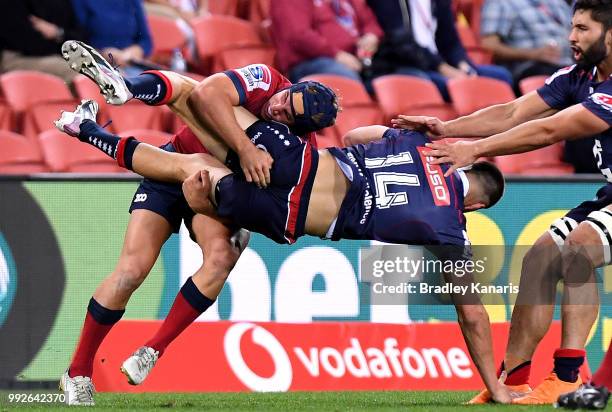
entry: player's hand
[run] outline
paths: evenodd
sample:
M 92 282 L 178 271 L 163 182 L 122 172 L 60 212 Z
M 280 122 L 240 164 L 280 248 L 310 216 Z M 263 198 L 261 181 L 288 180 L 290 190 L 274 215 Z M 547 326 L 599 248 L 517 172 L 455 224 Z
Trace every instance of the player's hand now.
M 352 70 L 356 72 L 361 72 L 363 67 L 361 61 L 354 55 L 350 53 L 344 51 L 340 51 L 335 55 L 335 60 L 343 64 Z
M 273 164 L 273 160 L 269 153 L 251 144 L 247 146 L 239 153 L 240 163 L 247 182 L 254 182 L 259 188 L 264 188 L 269 185 L 271 180 L 270 175 L 270 170 Z
M 56 25 L 33 15 L 29 15 L 29 19 L 34 29 L 38 31 L 42 36 L 49 40 L 59 40 L 60 36 L 63 31 Z
M 398 118 L 392 119 L 391 122 L 393 127 L 397 128 L 415 130 L 426 134 L 430 139 L 435 140 L 442 139 L 445 135 L 445 123 L 436 117 L 422 116 L 416 116 L 398 115 Z
M 491 395 L 494 402 L 497 403 L 508 404 L 512 402 L 513 397 L 512 392 L 507 386 L 500 382 L 499 382 L 494 390 L 491 391 Z
M 209 173 L 205 170 L 202 170 L 197 172 L 185 179 L 182 185 L 183 193 L 189 205 L 194 212 L 204 214 L 209 213 L 213 210 L 212 205 L 209 199 L 210 190 L 211 186 Z
M 429 163 L 436 164 L 443 164 L 447 163 L 451 165 L 445 174 L 446 177 L 450 175 L 459 168 L 470 165 L 476 161 L 478 157 L 476 151 L 475 142 L 459 141 L 451 144 L 443 142 L 426 143 L 426 147 L 431 150 L 426 153 L 427 156 L 435 158 Z

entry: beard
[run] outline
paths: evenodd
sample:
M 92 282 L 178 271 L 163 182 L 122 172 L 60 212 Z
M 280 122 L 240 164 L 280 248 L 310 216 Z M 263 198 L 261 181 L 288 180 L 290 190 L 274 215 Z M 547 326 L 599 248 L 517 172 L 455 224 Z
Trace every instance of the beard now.
M 589 69 L 597 65 L 603 61 L 607 57 L 608 53 L 607 48 L 605 42 L 605 37 L 606 33 L 604 32 L 600 38 L 587 49 L 583 51 L 580 50 L 581 54 L 580 58 L 576 60 L 577 66 L 582 69 Z

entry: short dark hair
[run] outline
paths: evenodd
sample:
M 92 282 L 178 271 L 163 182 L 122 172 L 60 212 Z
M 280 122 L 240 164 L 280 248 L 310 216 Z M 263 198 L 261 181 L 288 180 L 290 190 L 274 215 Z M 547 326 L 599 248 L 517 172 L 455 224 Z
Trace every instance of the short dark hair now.
M 592 18 L 603 25 L 605 31 L 612 29 L 612 0 L 575 0 L 573 7 L 573 14 L 578 10 L 590 10 Z
M 471 168 L 467 172 L 476 177 L 481 185 L 483 194 L 485 197 L 485 209 L 494 206 L 502 198 L 505 187 L 505 180 L 501 171 L 492 163 L 484 161 L 480 161 L 473 164 Z

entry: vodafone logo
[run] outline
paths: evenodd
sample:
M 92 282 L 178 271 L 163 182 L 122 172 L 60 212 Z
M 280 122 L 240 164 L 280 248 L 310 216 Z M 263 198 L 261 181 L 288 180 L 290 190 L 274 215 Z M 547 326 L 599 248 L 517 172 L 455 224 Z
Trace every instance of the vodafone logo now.
M 321 385 L 325 382 L 353 382 L 365 380 L 401 381 L 406 378 L 419 380 L 428 379 L 463 380 L 473 378 L 473 373 L 470 360 L 462 348 L 454 347 L 444 349 L 433 347 L 416 348 L 399 344 L 397 338 L 389 336 L 373 345 L 364 344 L 357 336 L 342 338 L 333 345 L 313 342 L 307 343 L 312 334 L 304 334 L 301 345 L 281 344 L 277 337 L 261 326 L 249 323 L 239 323 L 231 326 L 227 331 L 224 338 L 224 348 L 226 359 L 235 376 L 250 390 L 261 392 L 268 391 L 287 391 L 292 386 L 294 390 L 309 381 L 308 388 L 317 382 Z M 261 377 L 250 368 L 245 360 L 256 360 L 255 354 L 241 351 L 241 342 L 246 332 L 251 332 L 253 342 L 268 353 L 274 364 L 274 374 L 270 377 Z
M 288 356 L 285 350 L 276 337 L 262 327 L 249 323 L 239 323 L 230 327 L 226 333 L 224 339 L 224 350 L 228 363 L 235 374 L 245 386 L 254 391 L 261 392 L 287 391 L 291 385 L 293 376 L 292 367 Z M 254 373 L 246 363 L 241 352 L 240 345 L 243 335 L 252 329 L 252 336 L 253 342 L 265 349 L 273 360 L 275 368 L 274 375 L 268 378 L 262 377 Z

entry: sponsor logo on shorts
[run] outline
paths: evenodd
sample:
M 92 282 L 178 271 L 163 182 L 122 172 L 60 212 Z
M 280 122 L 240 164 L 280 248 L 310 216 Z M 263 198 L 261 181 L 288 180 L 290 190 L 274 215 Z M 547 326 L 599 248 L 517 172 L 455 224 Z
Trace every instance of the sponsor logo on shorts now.
M 139 193 L 138 195 L 137 193 L 134 199 L 134 203 L 141 202 L 145 202 L 147 199 L 147 194 L 143 193 Z

